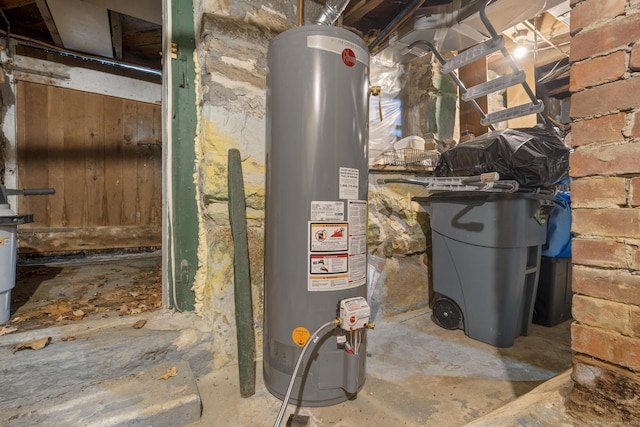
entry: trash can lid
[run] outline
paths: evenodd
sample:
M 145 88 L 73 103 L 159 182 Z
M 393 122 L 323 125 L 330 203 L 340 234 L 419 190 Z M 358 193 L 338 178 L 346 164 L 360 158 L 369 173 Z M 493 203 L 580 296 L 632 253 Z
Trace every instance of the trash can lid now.
M 434 193 L 426 197 L 415 197 L 411 200 L 421 203 L 426 203 L 442 201 L 462 201 L 466 200 L 473 201 L 487 201 L 502 200 L 525 199 L 531 199 L 547 201 L 553 201 L 554 197 L 553 193 L 529 192 L 491 192 L 475 191 L 469 192 L 449 191 L 440 192 Z
M 33 214 L 24 214 L 20 215 L 11 210 L 9 204 L 0 204 L 0 225 L 9 224 L 15 224 L 15 225 L 33 222 Z

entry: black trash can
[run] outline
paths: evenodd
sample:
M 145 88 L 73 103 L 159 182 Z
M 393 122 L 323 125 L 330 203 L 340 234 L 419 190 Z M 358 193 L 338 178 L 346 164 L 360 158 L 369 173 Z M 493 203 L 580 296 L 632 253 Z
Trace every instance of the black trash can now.
M 564 258 L 548 257 L 542 256 L 540 270 L 537 294 L 534 307 L 533 323 L 545 326 L 552 327 L 572 318 L 571 310 L 573 293 L 571 285 L 572 275 L 572 258 Z
M 573 293 L 571 285 L 572 275 L 572 249 L 570 193 L 565 191 L 555 195 L 555 207 L 549 219 L 548 226 L 548 235 L 547 242 L 543 247 L 537 295 L 534 308 L 533 323 L 551 327 L 572 318 L 571 310 Z

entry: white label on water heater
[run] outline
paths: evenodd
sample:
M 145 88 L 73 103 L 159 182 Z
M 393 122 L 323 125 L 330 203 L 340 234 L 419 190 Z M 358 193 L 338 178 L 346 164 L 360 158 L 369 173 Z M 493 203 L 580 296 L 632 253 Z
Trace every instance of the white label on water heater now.
M 358 199 L 359 187 L 359 170 L 353 168 L 339 167 L 339 198 L 349 200 L 354 199 Z
M 344 208 L 344 202 L 340 201 L 311 201 L 310 220 L 313 221 L 342 221 L 345 219 Z
M 307 38 L 307 47 L 313 48 L 335 53 L 342 56 L 345 50 L 349 49 L 353 52 L 356 61 L 363 63 L 367 67 L 369 63 L 369 53 L 359 45 L 342 38 L 322 35 L 309 35 Z
M 367 201 L 359 200 L 348 200 L 348 218 L 350 233 L 352 235 L 365 235 L 367 230 Z
M 366 240 L 367 216 L 367 200 L 349 200 L 348 205 L 349 241 L 349 287 L 360 286 L 366 284 L 367 262 L 367 244 Z

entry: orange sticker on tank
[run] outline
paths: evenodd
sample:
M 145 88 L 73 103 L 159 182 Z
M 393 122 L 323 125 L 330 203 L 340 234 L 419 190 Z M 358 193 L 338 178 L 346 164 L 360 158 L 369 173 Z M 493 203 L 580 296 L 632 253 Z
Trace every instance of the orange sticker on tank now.
M 292 335 L 292 339 L 295 344 L 301 347 L 303 347 L 306 343 L 310 337 L 310 333 L 309 330 L 303 327 L 297 327 L 293 330 Z

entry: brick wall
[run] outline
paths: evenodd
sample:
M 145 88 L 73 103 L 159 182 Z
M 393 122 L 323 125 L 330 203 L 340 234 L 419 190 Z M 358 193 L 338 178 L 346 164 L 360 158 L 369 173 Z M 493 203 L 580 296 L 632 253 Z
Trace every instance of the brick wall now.
M 591 421 L 599 417 L 603 423 L 633 423 L 640 419 L 640 2 L 636 0 L 571 0 L 571 42 L 572 142 L 575 150 L 571 158 L 573 230 L 576 236 L 573 245 L 573 304 L 572 347 L 575 352 L 573 374 L 574 386 L 568 402 L 569 409 L 576 416 Z

